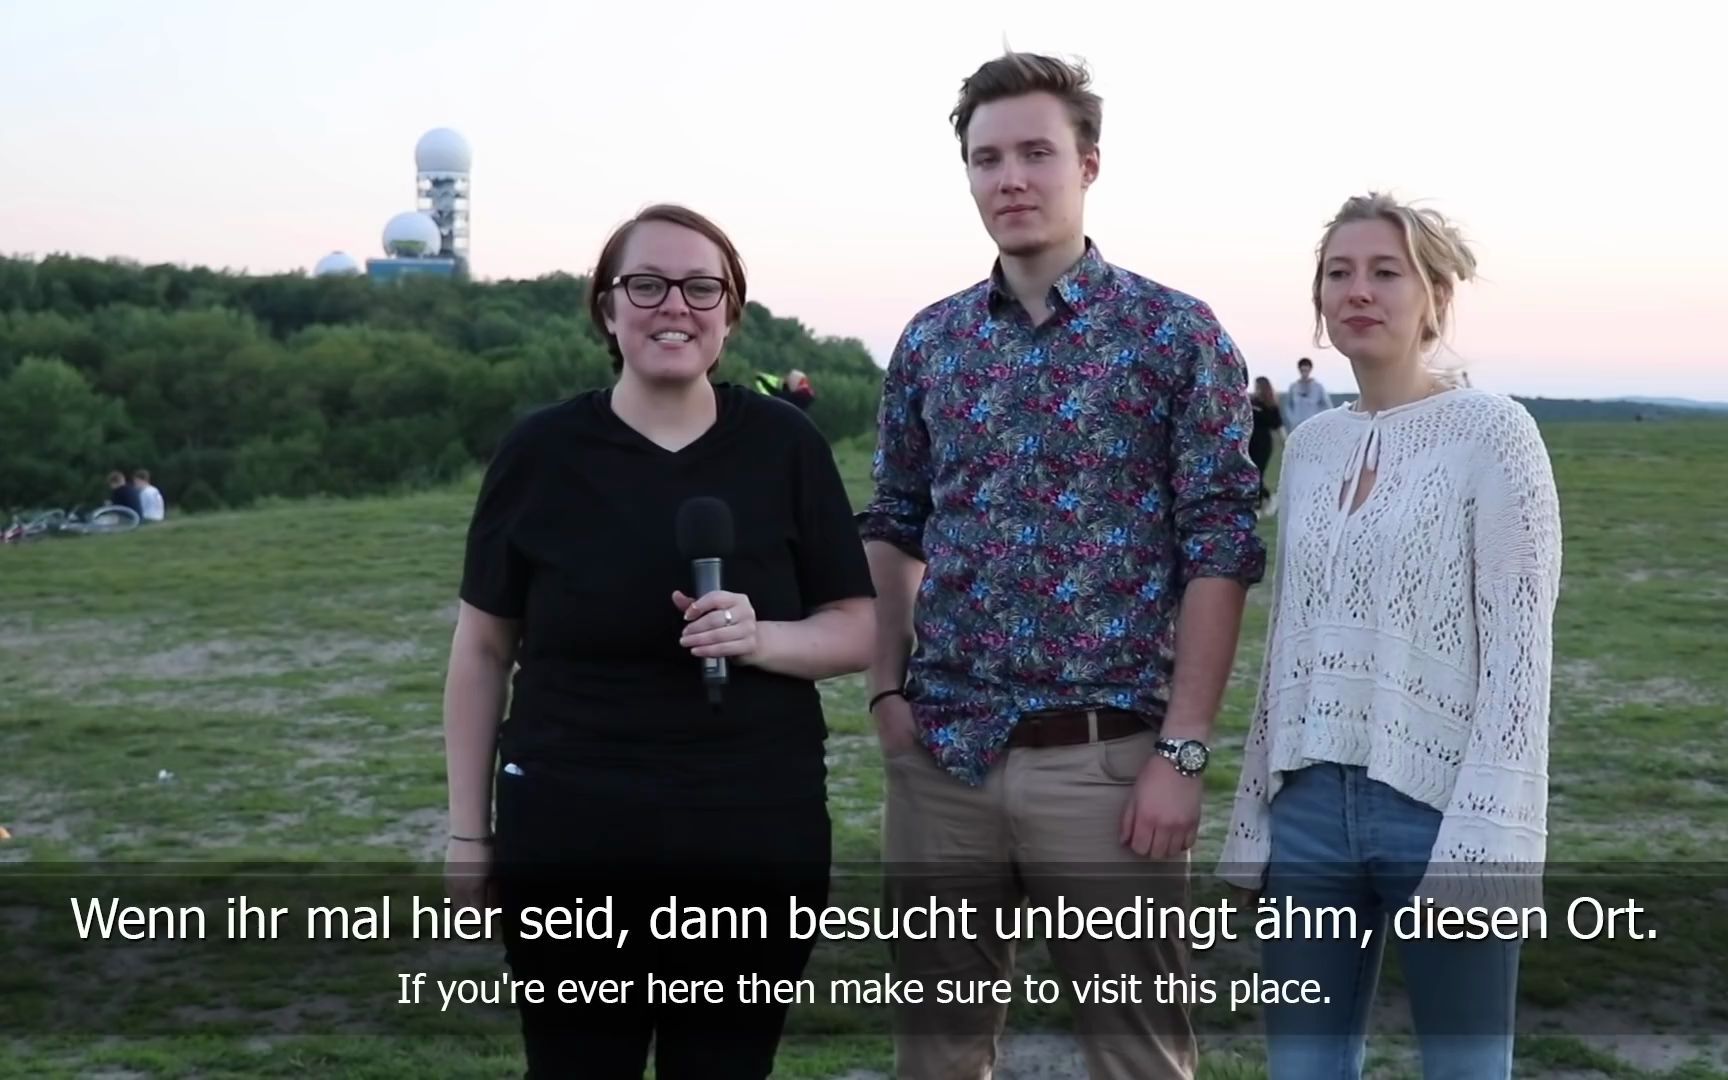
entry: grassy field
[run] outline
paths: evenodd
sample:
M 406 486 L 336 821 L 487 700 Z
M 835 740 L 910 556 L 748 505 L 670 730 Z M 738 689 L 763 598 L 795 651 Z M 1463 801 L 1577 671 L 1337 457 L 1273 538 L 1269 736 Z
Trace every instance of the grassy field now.
M 474 489 L 351 502 L 314 502 L 187 518 L 125 535 L 0 548 L 0 818 L 12 839 L 0 844 L 0 884 L 20 889 L 21 871 L 50 864 L 343 862 L 401 866 L 441 856 L 445 828 L 440 699 L 463 533 Z M 1699 901 L 1661 940 L 1629 953 L 1555 948 L 1529 962 L 1529 1012 L 1555 1033 L 1520 1041 L 1521 1077 L 1728 1077 L 1728 918 L 1718 864 L 1728 837 L 1728 757 L 1720 748 L 1728 706 L 1728 473 L 1728 423 L 1556 425 L 1546 429 L 1561 489 L 1567 543 L 1554 686 L 1552 858 L 1621 868 L 1638 888 Z M 282 1026 L 353 1032 L 359 999 L 394 996 L 400 954 L 350 961 L 367 985 L 332 985 L 331 969 L 284 962 L 253 1000 L 217 1001 L 167 946 L 117 965 L 84 949 L 0 967 L 0 1076 L 499 1076 L 520 1072 L 514 1016 L 502 1010 L 384 1038 L 361 1034 L 282 1036 L 240 1018 L 267 1010 Z M 877 855 L 880 770 L 858 677 L 826 684 L 837 858 L 867 862 Z M 830 1035 L 840 1019 L 821 1010 L 796 1010 L 778 1075 L 806 1080 L 886 1075 L 889 1043 L 878 1034 Z M 1266 589 L 1255 589 L 1214 761 L 1198 868 L 1215 861 L 1263 638 Z M 1250 1013 L 1213 1025 L 1203 1077 L 1261 1077 Z M 1012 1040 L 1003 1076 L 1077 1075 L 1064 1039 Z M 0 933 L 18 943 L 54 935 L 27 906 L 0 898 Z M 1375 1076 L 1414 1075 L 1408 1041 L 1388 1036 L 1372 1044 Z M 139 1019 L 172 1009 L 209 1030 L 156 1038 Z M 868 492 L 866 453 L 851 446 L 840 457 L 856 503 Z M 54 1001 L 76 997 L 83 1023 L 69 1025 Z M 482 953 L 478 969 L 497 972 L 502 958 Z

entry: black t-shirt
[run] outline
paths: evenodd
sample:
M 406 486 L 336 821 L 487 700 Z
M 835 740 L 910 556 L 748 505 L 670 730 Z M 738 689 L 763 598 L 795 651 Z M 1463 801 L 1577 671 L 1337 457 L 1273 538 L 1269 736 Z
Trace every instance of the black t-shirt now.
M 1256 399 L 1252 404 L 1252 435 L 1257 436 L 1268 436 L 1282 426 L 1281 410 L 1275 406 L 1265 406 Z
M 873 595 L 867 561 L 830 447 L 799 410 L 743 387 L 716 385 L 716 423 L 692 444 L 674 453 L 658 446 L 613 414 L 608 390 L 585 393 L 527 417 L 502 440 L 485 477 L 469 531 L 460 596 L 477 609 L 523 622 L 511 708 L 500 736 L 503 759 L 524 767 L 579 768 L 594 795 L 652 793 L 668 801 L 774 801 L 820 796 L 825 779 L 822 757 L 826 728 L 815 684 L 731 661 L 721 709 L 708 705 L 697 659 L 678 643 L 684 621 L 672 602 L 674 589 L 693 596 L 690 565 L 679 554 L 674 525 L 680 504 L 693 496 L 717 496 L 731 506 L 736 535 L 734 553 L 724 564 L 723 588 L 748 595 L 759 621 L 797 621 L 828 602 Z

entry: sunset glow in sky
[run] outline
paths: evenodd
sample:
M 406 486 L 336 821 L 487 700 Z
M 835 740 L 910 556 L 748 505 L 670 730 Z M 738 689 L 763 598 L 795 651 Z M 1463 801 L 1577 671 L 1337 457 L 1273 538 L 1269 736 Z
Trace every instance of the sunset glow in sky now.
M 1209 301 L 1248 357 L 1252 371 L 1286 384 L 1303 354 L 1332 389 L 1354 389 L 1344 358 L 1312 346 L 1307 290 L 1318 231 L 1345 197 L 1375 187 L 1424 200 L 1458 219 L 1475 245 L 1484 280 L 1462 291 L 1453 343 L 1479 387 L 1546 396 L 1678 395 L 1727 401 L 1728 171 L 1719 130 L 1728 93 L 1719 47 L 1723 17 L 1711 4 L 1329 3 L 1143 5 L 901 2 L 836 6 L 750 2 L 563 3 L 315 2 L 288 4 L 0 0 L 0 254 L 62 253 L 273 272 L 308 269 L 331 249 L 372 258 L 387 218 L 414 205 L 413 143 L 429 127 L 453 126 L 473 145 L 472 268 L 482 279 L 587 272 L 608 230 L 646 202 L 680 200 L 713 216 L 733 234 L 751 271 L 751 297 L 823 334 L 860 337 L 881 362 L 916 309 L 985 276 L 994 253 L 972 206 L 948 115 L 961 78 L 1009 45 L 1086 59 L 1105 100 L 1101 175 L 1088 200 L 1088 229 L 1108 259 Z

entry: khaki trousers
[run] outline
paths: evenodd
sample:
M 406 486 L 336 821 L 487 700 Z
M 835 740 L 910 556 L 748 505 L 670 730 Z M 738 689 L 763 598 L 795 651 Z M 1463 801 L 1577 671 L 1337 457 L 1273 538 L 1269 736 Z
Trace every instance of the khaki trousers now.
M 883 849 L 889 902 L 908 904 L 933 897 L 950 906 L 968 898 L 980 912 L 972 920 L 977 939 L 895 940 L 889 945 L 897 979 L 922 979 L 928 991 L 941 979 L 1015 979 L 1013 1001 L 1025 1001 L 1024 978 L 1014 976 L 1015 941 L 996 936 L 996 911 L 1005 910 L 1010 932 L 1024 904 L 1055 909 L 1061 897 L 1070 907 L 1119 909 L 1126 906 L 1186 907 L 1189 901 L 1188 856 L 1162 862 L 1140 857 L 1119 842 L 1121 816 L 1142 767 L 1154 753 L 1155 731 L 1123 738 L 1061 747 L 1012 748 L 976 789 L 942 770 L 920 745 L 887 758 Z M 1065 1000 L 1072 1001 L 1078 1034 L 1091 1080 L 1190 1080 L 1198 1055 L 1188 1006 L 1157 1003 L 1156 979 L 1187 979 L 1190 961 L 1186 943 L 1152 936 L 1128 940 L 1083 935 L 1067 940 L 1046 938 Z M 990 1080 L 1008 1007 L 988 1000 L 978 1005 L 902 1006 L 895 1014 L 896 1075 L 901 1080 Z M 1068 980 L 1085 983 L 1095 977 L 1139 976 L 1141 1003 L 1079 1005 Z

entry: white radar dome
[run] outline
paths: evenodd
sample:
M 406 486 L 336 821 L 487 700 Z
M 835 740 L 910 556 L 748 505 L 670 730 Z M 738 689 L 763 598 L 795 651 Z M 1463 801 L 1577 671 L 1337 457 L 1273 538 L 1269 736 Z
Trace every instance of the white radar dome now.
M 360 273 L 360 266 L 356 259 L 343 252 L 337 251 L 328 254 L 319 260 L 314 267 L 313 276 L 352 275 Z
M 435 256 L 441 251 L 442 239 L 438 227 L 431 217 L 421 212 L 409 211 L 394 216 L 387 224 L 383 233 L 383 243 L 386 254 L 395 257 L 422 257 Z
M 437 128 L 425 133 L 416 144 L 415 153 L 417 169 L 423 173 L 453 173 L 464 174 L 469 172 L 472 158 L 470 146 L 462 135 L 448 128 Z

